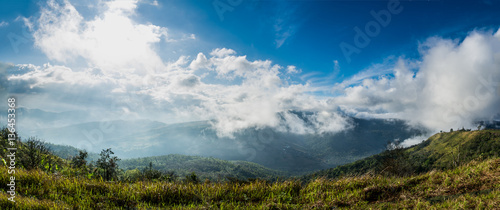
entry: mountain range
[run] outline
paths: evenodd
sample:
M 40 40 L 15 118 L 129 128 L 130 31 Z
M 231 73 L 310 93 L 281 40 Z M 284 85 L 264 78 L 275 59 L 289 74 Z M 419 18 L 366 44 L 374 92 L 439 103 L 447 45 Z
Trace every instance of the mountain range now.
M 99 153 L 102 149 L 111 148 L 121 158 L 133 158 L 173 154 L 190 155 L 219 158 L 225 160 L 239 160 L 248 161 L 260 164 L 271 169 L 299 173 L 329 168 L 351 162 L 383 151 L 389 142 L 396 140 L 402 140 L 426 133 L 421 129 L 415 129 L 408 126 L 402 120 L 387 120 L 350 118 L 352 128 L 337 133 L 315 134 L 297 134 L 281 132 L 271 128 L 249 128 L 235 133 L 234 138 L 220 137 L 212 127 L 210 121 L 203 121 L 169 124 L 155 121 L 143 120 L 127 121 L 123 120 L 107 121 L 98 121 L 70 124 L 57 127 L 44 126 L 40 128 L 30 129 L 25 128 L 20 131 L 21 136 L 34 136 L 51 143 L 62 145 L 69 145 L 95 153 Z M 40 110 L 23 110 L 29 112 L 32 119 L 40 118 L 56 125 L 61 125 L 60 116 L 77 115 L 79 113 L 59 113 L 52 117 L 46 116 L 55 113 L 47 113 Z

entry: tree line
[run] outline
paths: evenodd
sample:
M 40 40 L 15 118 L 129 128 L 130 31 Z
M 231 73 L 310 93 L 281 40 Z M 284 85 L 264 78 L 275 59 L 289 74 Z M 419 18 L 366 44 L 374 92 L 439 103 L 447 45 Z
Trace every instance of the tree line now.
M 137 170 L 127 173 L 120 169 L 118 163 L 120 160 L 114 153 L 111 148 L 104 149 L 100 152 L 99 157 L 96 161 L 88 161 L 89 153 L 84 150 L 79 150 L 77 155 L 64 159 L 54 155 L 48 145 L 43 141 L 35 137 L 30 137 L 26 140 L 21 140 L 16 133 L 12 133 L 6 128 L 0 129 L 0 158 L 6 167 L 9 161 L 7 157 L 10 154 L 7 148 L 17 148 L 15 156 L 16 168 L 22 168 L 28 170 L 40 170 L 52 173 L 60 173 L 68 175 L 81 176 L 85 176 L 90 179 L 95 178 L 107 181 L 130 181 L 153 180 L 174 181 L 179 177 L 173 172 L 163 172 L 153 168 L 152 162 L 149 163 L 149 167 L 145 167 L 141 170 Z M 184 179 L 191 182 L 199 182 L 197 176 L 194 172 Z M 15 145 L 9 145 L 8 138 L 9 134 L 16 134 Z

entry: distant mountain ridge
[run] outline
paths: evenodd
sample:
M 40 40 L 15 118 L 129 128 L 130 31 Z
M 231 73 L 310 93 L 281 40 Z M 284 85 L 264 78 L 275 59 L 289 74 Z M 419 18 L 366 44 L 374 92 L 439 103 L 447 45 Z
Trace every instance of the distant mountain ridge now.
M 130 121 L 113 121 L 91 122 L 66 126 L 58 128 L 46 128 L 29 132 L 36 133 L 38 137 L 55 144 L 70 145 L 96 153 L 105 148 L 112 148 L 119 157 L 128 158 L 174 154 L 193 155 L 218 158 L 226 160 L 241 160 L 254 162 L 273 169 L 295 172 L 310 171 L 332 167 L 338 165 L 349 163 L 361 158 L 378 153 L 384 150 L 386 144 L 396 139 L 404 139 L 419 135 L 424 131 L 409 128 L 402 120 L 369 120 L 352 118 L 353 128 L 339 133 L 318 135 L 310 134 L 300 135 L 280 132 L 270 128 L 255 129 L 251 128 L 235 133 L 235 138 L 219 137 L 208 121 L 168 124 L 148 120 Z
M 262 179 L 272 181 L 281 178 L 287 178 L 293 174 L 287 172 L 270 169 L 256 163 L 245 161 L 231 161 L 223 160 L 211 157 L 206 157 L 172 154 L 168 155 L 123 159 L 118 162 L 119 167 L 125 172 L 125 176 L 131 173 L 136 173 L 148 168 L 150 162 L 155 170 L 166 173 L 173 172 L 177 178 L 182 179 L 194 172 L 200 180 L 225 181 L 229 179 L 245 181 L 251 179 Z M 45 146 L 50 150 L 51 154 L 63 159 L 70 160 L 79 154 L 79 149 L 71 146 L 54 144 L 45 142 Z M 88 153 L 87 162 L 94 162 L 101 157 L 96 153 Z
M 252 162 L 242 161 L 228 161 L 210 157 L 190 156 L 186 155 L 170 154 L 170 155 L 147 157 L 142 158 L 124 159 L 119 162 L 119 166 L 124 170 L 142 170 L 147 167 L 149 163 L 152 163 L 154 169 L 164 172 L 175 172 L 176 175 L 182 178 L 193 172 L 202 180 L 208 179 L 212 181 L 224 181 L 228 178 L 232 178 L 237 180 L 260 179 L 275 180 L 280 177 L 287 177 L 291 174 L 281 171 L 273 170 Z

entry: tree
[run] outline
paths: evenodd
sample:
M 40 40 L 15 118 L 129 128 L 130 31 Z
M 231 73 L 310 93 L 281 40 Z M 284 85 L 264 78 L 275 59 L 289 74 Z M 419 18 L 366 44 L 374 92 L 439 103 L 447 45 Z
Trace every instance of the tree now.
M 24 144 L 20 149 L 20 164 L 28 170 L 35 169 L 43 169 L 47 171 L 52 171 L 56 161 L 53 156 L 52 156 L 48 147 L 46 147 L 44 143 L 38 139 L 31 136 Z
M 159 170 L 153 168 L 152 162 L 150 162 L 149 165 L 149 167 L 145 168 L 144 169 L 142 172 L 144 178 L 148 180 L 152 180 L 161 178 L 162 174 Z
M 200 181 L 196 174 L 194 173 L 196 172 L 192 172 L 190 175 L 186 175 L 186 179 L 185 181 L 187 182 L 194 183 L 196 184 L 200 182 Z
M 105 150 L 103 149 L 100 154 L 100 158 L 97 160 L 96 165 L 98 169 L 98 171 L 101 177 L 105 180 L 111 180 L 115 178 L 117 178 L 118 172 L 118 166 L 117 162 L 121 159 L 115 156 L 110 156 L 115 154 L 112 152 L 111 148 L 109 148 Z
M 0 129 L 0 156 L 3 157 L 7 157 L 5 156 L 9 155 L 9 150 L 8 152 L 7 148 L 18 147 L 20 140 L 18 137 L 17 133 L 13 132 L 15 133 L 10 132 L 8 128 L 6 127 L 2 127 L 4 128 Z M 12 141 L 13 145 L 10 144 L 11 142 L 8 140 L 13 138 L 12 137 L 10 138 L 8 137 L 13 135 L 15 140 L 13 142 Z
M 173 182 L 177 180 L 178 176 L 176 175 L 174 171 L 166 171 L 168 172 L 164 172 L 161 178 L 161 179 L 169 182 Z
M 88 157 L 88 153 L 84 150 L 80 150 L 78 155 L 72 158 L 71 165 L 74 168 L 76 168 L 81 169 L 86 168 L 87 164 L 86 158 Z
M 386 146 L 386 151 L 381 154 L 381 160 L 378 171 L 381 174 L 396 176 L 408 176 L 414 174 L 414 168 L 411 163 L 409 155 L 405 151 L 403 146 L 400 141 L 395 141 L 393 142 L 388 142 Z

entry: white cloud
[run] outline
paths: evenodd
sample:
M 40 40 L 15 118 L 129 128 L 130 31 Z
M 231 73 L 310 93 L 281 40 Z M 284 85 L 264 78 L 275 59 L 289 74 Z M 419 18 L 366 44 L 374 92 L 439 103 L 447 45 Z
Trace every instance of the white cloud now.
M 296 68 L 296 66 L 290 65 L 288 66 L 287 67 L 287 73 L 290 74 L 297 74 L 301 72 L 301 70 Z
M 112 1 L 106 2 L 106 4 L 108 8 L 108 12 L 115 13 L 133 13 L 137 7 L 138 0 L 115 0 L 117 1 Z
M 425 135 L 421 136 L 416 136 L 403 140 L 400 145 L 403 147 L 409 147 L 420 143 L 424 141 L 430 137 L 431 136 Z
M 326 88 L 315 86 L 313 75 L 302 75 L 305 84 L 288 84 L 286 77 L 301 71 L 292 65 L 283 67 L 268 60 L 248 60 L 245 55 L 239 55 L 232 49 L 218 48 L 206 55 L 200 52 L 194 59 L 184 56 L 170 63 L 164 62 L 154 49 L 154 45 L 162 41 L 171 41 L 165 27 L 133 21 L 138 1 L 106 1 L 101 13 L 87 21 L 67 0 L 62 5 L 51 0 L 36 22 L 26 21 L 34 33 L 35 43 L 50 59 L 67 64 L 80 59 L 89 64 L 87 69 L 77 70 L 60 65 L 38 67 L 26 65 L 24 70 L 7 78 L 14 89 L 26 99 L 40 106 L 69 109 L 95 110 L 96 115 L 112 110 L 110 118 L 119 115 L 116 110 L 126 110 L 132 116 L 140 116 L 166 122 L 174 122 L 196 120 L 213 120 L 213 125 L 221 136 L 231 136 L 242 129 L 271 127 L 284 131 L 303 134 L 337 132 L 350 128 L 351 124 L 345 114 L 367 118 L 396 118 L 408 120 L 410 124 L 437 130 L 461 127 L 471 127 L 475 120 L 490 117 L 499 112 L 500 102 L 499 86 L 500 74 L 500 30 L 495 33 L 472 32 L 461 42 L 433 37 L 421 45 L 421 60 L 416 60 L 388 58 L 386 62 L 375 65 L 332 88 L 344 94 L 323 99 L 309 93 Z M 277 47 L 281 46 L 287 38 L 288 23 L 284 20 L 275 26 L 278 33 L 283 32 L 284 39 Z M 334 72 L 339 69 L 338 62 L 334 62 Z M 303 117 L 296 113 L 309 113 Z
M 271 61 L 248 61 L 245 56 L 237 56 L 233 50 L 227 49 L 215 49 L 209 58 L 200 53 L 196 58 L 192 59 L 182 56 L 176 61 L 165 65 L 168 71 L 149 74 L 143 77 L 134 74 L 122 75 L 121 76 L 101 74 L 93 69 L 82 71 L 75 71 L 63 66 L 55 66 L 35 67 L 27 73 L 12 76 L 8 79 L 26 92 L 32 100 L 62 97 L 70 99 L 58 103 L 70 105 L 77 101 L 103 101 L 116 100 L 120 104 L 133 104 L 124 106 L 133 113 L 153 119 L 163 121 L 174 122 L 196 120 L 213 120 L 213 126 L 221 136 L 231 136 L 236 132 L 249 128 L 259 128 L 272 127 L 282 131 L 302 134 L 307 133 L 319 133 L 338 132 L 349 127 L 350 124 L 346 118 L 327 106 L 325 102 L 306 94 L 310 87 L 306 85 L 288 85 L 280 78 L 282 67 L 278 65 L 273 65 Z M 204 81 L 197 75 L 193 73 L 194 69 L 202 73 L 214 73 L 225 78 L 239 78 L 231 84 L 221 84 Z M 105 110 L 99 110 L 102 104 L 90 105 L 84 102 L 79 109 L 91 110 L 95 113 L 105 113 Z M 311 113 L 302 118 L 292 111 L 307 111 Z M 162 116 L 169 119 L 157 119 Z M 73 99 L 77 97 L 82 99 Z
M 335 112 L 333 112 L 322 111 L 316 113 L 310 117 L 310 120 L 313 124 L 316 131 L 321 134 L 331 132 L 339 132 L 351 127 L 351 125 L 347 118 L 346 118 Z
M 154 72 L 144 76 L 132 74 L 118 76 L 101 74 L 99 69 L 77 71 L 61 66 L 46 65 L 46 67 L 18 66 L 34 70 L 13 75 L 8 79 L 20 89 L 27 89 L 32 100 L 36 100 L 38 92 L 45 90 L 41 97 L 49 98 L 64 95 L 79 96 L 88 101 L 107 101 L 116 100 L 123 104 L 134 104 L 128 110 L 159 120 L 166 118 L 171 122 L 193 120 L 213 120 L 213 126 L 221 136 L 232 136 L 235 132 L 252 127 L 258 128 L 273 127 L 279 130 L 298 134 L 336 132 L 350 128 L 351 124 L 346 116 L 339 111 L 352 116 L 366 118 L 396 118 L 406 120 L 412 125 L 425 127 L 434 131 L 444 130 L 461 127 L 473 127 L 475 120 L 487 119 L 499 113 L 500 101 L 499 87 L 500 81 L 500 33 L 472 32 L 461 42 L 437 38 L 432 38 L 421 45 L 422 58 L 418 61 L 400 58 L 395 61 L 377 65 L 337 85 L 334 89 L 342 91 L 343 95 L 324 99 L 308 94 L 319 88 L 308 84 L 287 84 L 284 72 L 297 71 L 295 66 L 282 67 L 267 60 L 249 60 L 244 56 L 239 56 L 234 50 L 223 48 L 213 50 L 208 57 L 201 53 L 192 59 L 183 55 L 176 61 L 165 64 L 166 71 Z M 213 81 L 200 75 L 212 74 L 229 83 Z M 67 106 L 74 102 L 82 100 L 71 99 L 67 101 Z M 417 141 L 409 140 L 404 143 L 410 145 Z M 301 111 L 310 112 L 305 116 L 300 116 Z M 134 94 L 127 98 L 127 94 Z
M 210 55 L 218 57 L 224 57 L 235 54 L 237 53 L 235 51 L 231 49 L 222 48 L 218 48 L 214 50 L 210 53 Z
M 360 84 L 361 83 L 367 79 L 374 78 L 386 75 L 393 72 L 393 62 L 392 56 L 384 61 L 384 63 L 380 64 L 375 64 L 373 65 L 367 69 L 361 71 L 355 75 L 345 80 L 340 83 L 335 85 L 334 90 L 342 90 L 351 86 Z M 334 70 L 339 69 L 338 61 L 334 60 Z
M 196 70 L 205 68 L 205 69 L 209 68 L 209 63 L 207 57 L 202 53 L 198 53 L 197 58 L 191 62 L 190 67 L 191 69 Z
M 67 0 L 60 4 L 50 0 L 47 7 L 43 8 L 40 16 L 35 23 L 34 31 L 35 45 L 41 49 L 50 59 L 60 62 L 68 63 L 76 60 L 80 57 L 85 59 L 91 67 L 98 67 L 105 73 L 134 73 L 143 75 L 151 72 L 163 70 L 164 66 L 163 61 L 153 49 L 154 44 L 159 43 L 162 39 L 168 40 L 167 28 L 149 24 L 138 23 L 131 18 L 134 14 L 138 4 L 136 0 L 120 0 L 105 2 L 102 13 L 87 21 Z
M 473 127 L 476 120 L 488 119 L 500 112 L 500 96 L 496 91 L 500 82 L 500 38 L 497 33 L 473 31 L 461 42 L 438 38 L 431 38 L 421 45 L 422 60 L 418 61 L 406 60 L 401 57 L 395 66 L 381 67 L 377 69 L 391 69 L 393 75 L 371 78 L 379 72 L 375 71 L 363 72 L 341 84 L 337 89 L 343 89 L 344 95 L 340 97 L 331 99 L 330 103 L 340 106 L 343 110 L 356 116 L 386 118 L 398 118 L 407 120 L 413 125 L 422 125 L 434 131 L 445 130 L 450 128 Z M 417 67 L 416 71 L 410 70 Z
M 0 23 L 0 27 L 4 27 L 9 25 L 9 23 L 5 21 L 1 21 Z
M 278 8 L 276 17 L 274 19 L 274 26 L 273 24 L 275 35 L 275 42 L 276 48 L 280 48 L 286 41 L 296 33 L 300 25 L 301 24 L 296 22 L 294 18 L 294 15 L 296 8 L 291 8 L 287 6 L 281 5 L 276 7 Z

